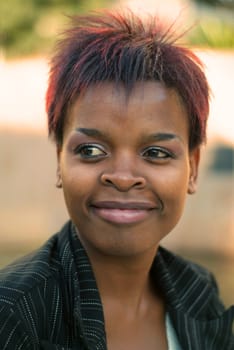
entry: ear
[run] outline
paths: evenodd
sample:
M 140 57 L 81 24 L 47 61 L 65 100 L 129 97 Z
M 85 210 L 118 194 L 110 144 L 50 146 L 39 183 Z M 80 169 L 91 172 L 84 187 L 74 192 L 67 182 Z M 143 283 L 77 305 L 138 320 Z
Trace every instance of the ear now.
M 62 188 L 62 180 L 61 175 L 60 164 L 61 148 L 58 144 L 56 147 L 57 159 L 57 166 L 56 177 L 57 175 L 56 186 L 58 188 Z
M 188 185 L 188 191 L 187 189 L 188 194 L 193 194 L 196 192 L 197 188 L 198 171 L 200 158 L 200 147 L 196 147 L 194 150 L 190 151 L 189 161 L 190 165 L 190 173 Z

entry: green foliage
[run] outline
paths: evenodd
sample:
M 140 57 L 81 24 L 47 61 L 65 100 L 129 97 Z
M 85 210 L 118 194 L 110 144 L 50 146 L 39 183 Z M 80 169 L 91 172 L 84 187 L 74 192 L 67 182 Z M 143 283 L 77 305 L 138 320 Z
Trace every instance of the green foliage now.
M 66 19 L 65 14 L 69 15 L 71 14 L 80 13 L 109 5 L 113 1 L 109 0 L 64 0 L 2 0 L 0 3 L 0 48 L 6 57 L 12 57 L 25 55 L 29 55 L 37 53 L 42 54 L 47 51 L 54 39 L 54 37 L 61 29 L 65 23 Z
M 53 47 L 53 43 L 56 36 L 65 26 L 67 19 L 65 15 L 77 14 L 102 7 L 110 6 L 115 0 L 0 0 L 0 51 L 6 58 L 13 57 L 47 53 Z M 204 5 L 197 7 L 200 20 L 198 26 L 191 33 L 188 37 L 188 41 L 193 45 L 223 48 L 234 48 L 234 0 L 193 0 Z
M 215 7 L 216 6 L 220 6 L 226 8 L 234 8 L 234 0 L 194 0 L 196 3 L 207 6 L 211 6 Z
M 227 49 L 234 48 L 234 22 L 232 19 L 232 15 L 228 16 L 224 15 L 225 14 L 219 11 L 219 15 L 215 15 L 215 13 L 206 12 L 205 15 L 200 14 L 200 19 L 198 24 L 194 30 L 188 35 L 188 42 L 193 45 L 201 47 L 206 47 L 223 49 Z

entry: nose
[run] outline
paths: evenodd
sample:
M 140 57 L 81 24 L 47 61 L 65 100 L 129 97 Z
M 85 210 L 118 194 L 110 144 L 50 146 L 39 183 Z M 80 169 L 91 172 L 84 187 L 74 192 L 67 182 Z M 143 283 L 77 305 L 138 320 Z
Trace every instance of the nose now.
M 101 176 L 101 182 L 106 186 L 111 186 L 115 188 L 119 191 L 124 192 L 128 191 L 133 188 L 137 189 L 141 189 L 145 187 L 146 183 L 146 180 L 143 176 L 139 175 L 135 175 L 136 171 L 136 166 L 133 168 L 130 164 L 130 162 L 124 165 L 121 161 L 119 165 L 115 164 L 114 168 L 110 170 L 104 171 Z

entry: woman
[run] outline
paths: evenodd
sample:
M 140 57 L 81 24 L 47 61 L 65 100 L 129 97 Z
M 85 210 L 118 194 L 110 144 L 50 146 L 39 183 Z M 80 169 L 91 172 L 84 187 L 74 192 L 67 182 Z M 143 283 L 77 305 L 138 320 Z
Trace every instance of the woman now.
M 160 242 L 175 226 L 181 217 L 187 193 L 192 195 L 196 190 L 201 144 L 205 141 L 206 125 L 209 107 L 209 89 L 201 62 L 191 51 L 176 44 L 170 31 L 154 19 L 145 24 L 133 14 L 125 15 L 105 13 L 73 18 L 71 27 L 60 42 L 52 62 L 47 97 L 47 105 L 49 132 L 56 145 L 58 162 L 57 187 L 62 188 L 71 220 L 38 251 L 12 265 L 1 272 L 0 295 L 0 349 L 98 349 L 119 350 L 140 349 L 229 350 L 233 349 L 232 327 L 234 315 L 234 307 L 226 311 L 218 298 L 216 284 L 210 273 L 198 266 L 184 260 L 159 246 Z

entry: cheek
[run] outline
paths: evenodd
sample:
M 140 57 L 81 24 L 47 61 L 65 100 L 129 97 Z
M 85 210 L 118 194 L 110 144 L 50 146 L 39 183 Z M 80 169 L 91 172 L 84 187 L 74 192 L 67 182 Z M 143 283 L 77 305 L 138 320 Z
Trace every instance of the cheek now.
M 159 197 L 163 204 L 163 209 L 162 214 L 159 218 L 159 222 L 161 223 L 161 233 L 160 237 L 163 238 L 164 237 L 173 230 L 180 220 L 183 213 L 187 194 L 187 190 L 188 172 L 186 167 L 184 167 L 184 171 L 178 170 L 169 171 L 165 174 L 162 173 L 154 179 L 155 183 L 155 193 Z
M 78 166 L 68 166 L 70 167 L 62 166 L 61 169 L 61 173 L 64 195 L 66 203 L 70 210 L 74 207 L 77 209 L 83 207 L 88 200 L 91 192 L 93 192 L 96 186 L 97 182 L 97 176 L 85 166 L 80 165 Z
M 184 202 L 186 197 L 188 185 L 189 171 L 189 167 L 185 165 L 181 167 L 179 165 L 178 167 L 165 170 L 158 171 L 157 175 L 155 175 L 153 180 L 155 185 L 153 185 L 158 195 L 163 202 L 166 208 L 173 206 L 175 210 L 179 209 L 184 206 Z

